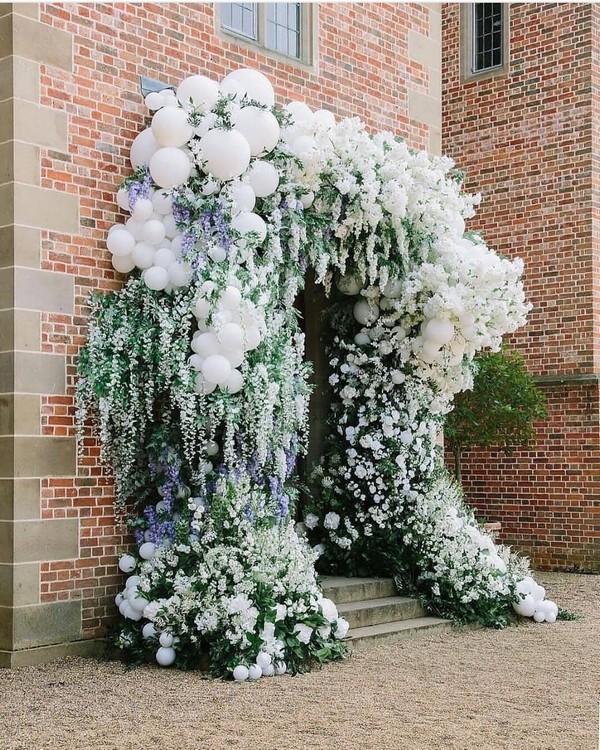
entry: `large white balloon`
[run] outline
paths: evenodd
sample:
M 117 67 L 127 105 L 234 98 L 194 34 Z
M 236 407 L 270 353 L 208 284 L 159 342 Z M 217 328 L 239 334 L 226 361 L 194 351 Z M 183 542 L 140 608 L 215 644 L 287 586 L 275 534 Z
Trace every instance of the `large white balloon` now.
M 273 87 L 267 77 L 258 71 L 246 68 L 234 71 L 225 77 L 222 82 L 220 88 L 223 95 L 234 94 L 236 100 L 240 101 L 245 96 L 250 100 L 255 101 L 268 107 L 273 107 L 275 99 Z
M 202 368 L 202 374 L 207 382 L 217 385 L 221 385 L 225 384 L 231 372 L 231 366 L 229 362 L 224 356 L 217 354 L 213 354 L 205 359 Z
M 163 147 L 180 147 L 185 145 L 191 138 L 193 134 L 193 129 L 188 120 L 188 116 L 185 110 L 173 107 L 165 107 L 156 112 L 152 120 L 152 132 L 157 143 Z
M 265 197 L 270 195 L 275 192 L 279 184 L 279 174 L 274 165 L 269 162 L 260 160 L 254 162 L 247 175 L 248 181 L 255 193 L 257 197 Z
M 277 144 L 280 134 L 280 127 L 274 115 L 270 111 L 251 106 L 240 109 L 236 112 L 233 119 L 234 127 L 245 136 L 249 143 L 252 155 L 255 156 L 272 151 Z
M 219 96 L 219 91 L 218 84 L 206 76 L 198 75 L 193 75 L 183 80 L 177 88 L 177 97 L 182 106 L 187 107 L 191 107 L 197 111 L 202 112 L 206 112 L 210 110 L 216 102 Z
M 249 165 L 251 156 L 250 146 L 246 138 L 238 131 L 234 129 L 228 130 L 213 129 L 201 138 L 200 143 L 201 152 L 206 162 L 205 171 L 211 174 L 218 179 L 224 181 L 230 180 L 238 177 L 245 172 Z
M 186 154 L 178 148 L 172 147 L 167 147 L 158 149 L 151 159 L 149 167 L 152 178 L 159 187 L 166 188 L 171 188 L 186 182 L 190 176 L 191 170 L 191 164 Z
M 151 128 L 147 128 L 137 135 L 132 144 L 130 151 L 130 160 L 133 168 L 136 169 L 144 164 L 148 164 L 151 158 L 158 149 L 159 145 L 155 138 Z
M 243 212 L 232 218 L 231 227 L 237 231 L 243 236 L 253 231 L 259 235 L 260 242 L 264 241 L 267 232 L 266 225 L 263 219 L 255 213 L 247 212 Z

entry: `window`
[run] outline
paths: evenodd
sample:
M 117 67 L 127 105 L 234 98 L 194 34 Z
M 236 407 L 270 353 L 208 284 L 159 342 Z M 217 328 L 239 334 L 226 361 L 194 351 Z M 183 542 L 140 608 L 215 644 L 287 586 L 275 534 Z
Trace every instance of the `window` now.
M 473 51 L 472 72 L 477 73 L 500 67 L 503 63 L 503 5 L 499 3 L 476 3 L 473 9 Z
M 509 54 L 509 19 L 510 5 L 505 3 L 463 3 L 461 7 L 461 68 L 463 81 L 472 78 L 485 78 L 502 75 L 508 72 Z
M 220 27 L 223 32 L 247 39 L 260 47 L 265 48 L 281 55 L 292 58 L 304 63 L 312 63 L 312 7 L 310 3 L 271 3 L 258 2 L 254 3 L 220 3 Z

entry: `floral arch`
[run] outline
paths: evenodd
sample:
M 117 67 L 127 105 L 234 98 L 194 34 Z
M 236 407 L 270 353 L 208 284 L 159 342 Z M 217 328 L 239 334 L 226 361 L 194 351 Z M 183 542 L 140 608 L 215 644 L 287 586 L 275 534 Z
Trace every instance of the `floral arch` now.
M 502 335 L 523 325 L 528 309 L 520 280 L 523 264 L 499 257 L 464 226 L 478 200 L 461 191 L 461 179 L 449 159 L 415 151 L 389 132 L 370 136 L 357 118 L 336 122 L 332 114 L 295 101 L 277 108 L 270 81 L 257 71 L 243 69 L 231 73 L 219 84 L 201 75 L 187 77 L 177 89 L 147 95 L 153 123 L 135 138 L 130 152 L 134 172 L 117 193 L 117 204 L 132 216 L 111 228 L 106 241 L 116 271 L 131 274 L 121 291 L 93 299 L 89 336 L 79 364 L 78 419 L 82 435 L 90 412 L 96 412 L 104 458 L 115 470 L 116 506 L 135 535 L 136 549 L 120 558 L 119 567 L 130 576 L 116 600 L 121 616 L 117 645 L 134 656 L 154 655 L 161 665 L 194 666 L 205 650 L 213 674 L 250 680 L 342 656 L 348 626 L 318 587 L 315 564 L 327 571 L 395 575 L 399 584 L 453 618 L 502 625 L 510 620 L 513 602 L 520 614 L 553 621 L 558 610 L 528 574 L 527 563 L 496 544 L 478 526 L 436 454 L 436 437 L 456 393 L 471 386 L 473 356 L 479 349 L 499 347 Z M 303 503 L 303 523 L 294 519 L 300 489 L 295 474 L 296 459 L 305 451 L 310 367 L 304 360 L 304 339 L 294 304 L 309 266 L 325 287 L 332 400 L 326 449 L 314 478 L 320 492 Z

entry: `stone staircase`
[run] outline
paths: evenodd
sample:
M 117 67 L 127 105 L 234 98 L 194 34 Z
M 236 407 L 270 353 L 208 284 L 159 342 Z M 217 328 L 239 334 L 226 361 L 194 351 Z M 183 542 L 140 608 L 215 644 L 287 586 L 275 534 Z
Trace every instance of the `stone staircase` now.
M 322 584 L 324 595 L 335 603 L 341 616 L 348 620 L 350 627 L 348 637 L 353 649 L 384 640 L 393 641 L 421 636 L 451 629 L 451 621 L 428 615 L 417 600 L 397 595 L 393 579 L 328 577 L 324 577 Z

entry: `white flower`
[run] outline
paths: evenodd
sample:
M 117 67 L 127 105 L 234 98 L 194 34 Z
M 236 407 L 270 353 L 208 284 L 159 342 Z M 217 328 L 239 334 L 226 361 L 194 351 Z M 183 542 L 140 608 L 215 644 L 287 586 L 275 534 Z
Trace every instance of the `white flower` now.
M 276 610 L 275 621 L 277 622 L 283 620 L 287 615 L 287 607 L 283 604 L 277 604 L 276 606 Z
M 324 527 L 331 530 L 336 530 L 339 526 L 340 521 L 340 517 L 336 512 L 330 512 L 325 515 L 324 521 Z
M 347 620 L 342 617 L 338 617 L 335 622 L 336 626 L 334 633 L 334 637 L 337 639 L 341 639 L 345 638 L 349 629 L 349 624 Z
M 336 605 L 329 598 L 321 597 L 318 602 L 319 605 L 322 611 L 323 616 L 330 622 L 334 622 L 338 617 L 338 613 Z
M 294 631 L 298 640 L 302 643 L 307 644 L 310 642 L 314 629 L 308 626 L 298 622 L 295 626 Z
M 304 522 L 307 528 L 311 530 L 317 526 L 318 522 L 318 516 L 310 512 L 305 518 Z

